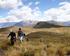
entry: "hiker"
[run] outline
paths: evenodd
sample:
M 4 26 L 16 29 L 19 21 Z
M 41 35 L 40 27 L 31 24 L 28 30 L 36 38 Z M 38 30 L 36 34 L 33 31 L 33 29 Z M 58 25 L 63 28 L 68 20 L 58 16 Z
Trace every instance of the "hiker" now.
M 16 40 L 16 33 L 15 32 L 11 30 L 8 36 L 9 37 L 10 37 L 11 46 L 12 45 L 14 45 L 14 43 Z
M 21 42 L 22 42 L 24 37 L 25 37 L 25 33 L 20 29 L 22 28 L 19 28 L 18 33 L 18 37 L 20 41 Z

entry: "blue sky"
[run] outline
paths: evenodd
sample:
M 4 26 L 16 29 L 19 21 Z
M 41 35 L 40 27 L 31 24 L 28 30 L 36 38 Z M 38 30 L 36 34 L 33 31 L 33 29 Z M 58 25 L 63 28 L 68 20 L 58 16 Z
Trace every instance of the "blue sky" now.
M 35 3 L 34 5 L 35 2 L 39 2 L 39 5 L 36 5 L 41 9 L 39 10 L 43 11 L 50 8 L 57 7 L 58 7 L 60 2 L 64 2 L 65 1 L 70 2 L 69 0 L 22 0 L 23 3 L 27 5 L 28 3 L 33 2 L 32 7 L 35 7 Z
M 55 7 L 58 7 L 58 5 L 60 2 L 60 0 L 22 0 L 22 4 L 23 2 L 26 6 L 27 5 L 31 2 L 32 2 L 31 8 L 35 8 L 36 7 L 35 2 L 39 2 L 39 4 L 37 5 L 40 9 L 42 13 L 43 12 L 47 9 Z M 9 9 L 3 8 L 5 9 L 1 8 L 0 9 L 0 16 L 6 16 L 8 11 L 9 11 Z
M 43 11 L 52 7 L 57 7 L 58 5 L 61 1 L 59 0 L 22 0 L 23 3 L 27 5 L 28 3 L 33 2 L 32 7 L 33 7 L 37 6 L 33 3 L 37 2 L 35 1 L 39 2 L 39 5 L 36 5 L 41 9 L 39 10 Z
M 37 18 L 41 19 L 41 20 L 45 20 L 45 19 L 47 20 L 46 18 L 50 19 L 51 18 L 52 19 L 51 17 L 53 16 L 51 14 L 56 14 L 56 13 L 54 13 L 55 12 L 58 11 L 61 12 L 63 10 L 63 8 L 66 9 L 65 11 L 62 12 L 62 14 L 59 16 L 59 18 L 61 18 L 61 19 L 58 20 L 59 21 L 59 20 L 63 20 L 62 18 L 64 18 L 63 15 L 66 15 L 67 19 L 69 17 L 69 15 L 63 14 L 64 12 L 66 13 L 68 13 L 68 12 L 65 12 L 65 11 L 67 11 L 67 9 L 70 9 L 66 7 L 66 8 L 64 6 L 69 5 L 70 4 L 70 0 L 0 0 L 0 18 L 2 19 L 2 18 L 8 18 L 8 17 L 12 17 L 13 16 L 14 19 L 16 17 L 17 19 L 22 18 L 25 19 L 25 18 L 28 18 L 29 19 L 28 16 L 30 16 L 30 18 L 32 18 L 31 20 L 36 17 Z M 58 17 L 57 15 L 54 15 L 54 17 Z M 19 13 L 19 15 L 17 16 L 17 13 Z M 62 9 L 60 10 L 60 8 L 62 7 Z M 21 16 L 25 16 L 25 18 Z M 41 19 L 41 17 L 44 19 Z M 59 5 L 61 3 L 61 5 Z M 22 8 L 24 8 L 23 10 Z M 32 14 L 32 12 L 34 13 Z M 50 14 L 49 16 L 48 14 Z M 64 19 L 65 21 L 66 19 Z M 19 8 L 19 7 L 21 7 Z M 59 8 L 59 10 L 58 9 Z M 22 11 L 21 10 L 22 9 Z M 11 12 L 11 11 L 13 11 Z M 52 11 L 50 12 L 50 11 Z M 20 13 L 20 12 L 22 12 Z M 22 14 L 24 14 L 22 15 Z M 32 17 L 34 17 L 32 18 Z M 35 10 L 35 11 L 34 11 Z M 23 13 L 22 13 L 23 12 Z M 52 13 L 53 12 L 53 13 Z M 28 14 L 29 13 L 29 14 Z M 57 13 L 58 14 L 58 13 Z M 16 16 L 15 15 L 16 15 Z M 15 16 L 15 17 L 14 16 Z M 43 16 L 44 16 L 44 17 Z

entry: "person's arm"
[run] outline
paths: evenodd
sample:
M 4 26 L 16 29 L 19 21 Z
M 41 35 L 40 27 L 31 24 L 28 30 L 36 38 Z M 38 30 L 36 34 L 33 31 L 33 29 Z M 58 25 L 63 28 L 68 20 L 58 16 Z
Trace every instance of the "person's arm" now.
M 12 34 L 10 33 L 9 33 L 8 37 Z
M 22 36 L 25 36 L 25 33 L 23 32 L 21 32 Z
M 26 36 L 25 33 L 24 34 L 23 32 L 24 36 Z

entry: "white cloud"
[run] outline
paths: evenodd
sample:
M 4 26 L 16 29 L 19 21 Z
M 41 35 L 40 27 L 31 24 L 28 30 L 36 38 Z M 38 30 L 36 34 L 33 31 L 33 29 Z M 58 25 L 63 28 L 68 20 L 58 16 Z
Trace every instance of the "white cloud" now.
M 7 16 L 6 18 L 0 18 L 0 23 L 11 22 L 19 22 L 20 21 L 17 17 L 13 16 L 9 16 L 11 15 Z
M 13 15 L 20 19 L 25 20 L 29 20 L 29 19 L 32 14 L 30 13 L 32 12 L 31 8 L 27 7 L 29 6 L 25 6 L 19 9 L 14 9 L 12 10 L 7 14 L 12 15 Z
M 7 21 L 3 18 L 0 18 L 0 23 L 5 22 Z
M 41 12 L 37 6 L 34 10 L 32 9 L 28 6 L 24 6 L 22 7 L 18 9 L 18 8 L 11 10 L 9 10 L 11 11 L 7 14 L 12 15 L 16 17 L 21 20 L 35 20 L 39 21 L 41 14 Z
M 64 21 L 62 22 L 69 21 L 70 21 L 70 12 L 69 14 L 70 10 L 70 3 L 68 2 L 63 2 L 58 5 L 62 5 L 61 6 L 57 8 L 53 8 L 49 9 L 44 12 L 44 16 L 45 14 L 47 18 L 50 19 L 51 17 L 51 20 L 60 21 Z
M 40 2 L 38 1 L 34 3 L 36 4 L 34 5 L 39 5 Z
M 9 12 L 8 13 L 8 17 L 7 15 L 4 19 L 8 20 L 10 22 L 14 20 L 14 21 L 21 20 L 39 20 L 40 18 L 41 11 L 40 11 L 38 7 L 36 7 L 33 9 L 29 6 L 32 5 L 32 2 L 31 2 L 27 5 L 22 4 L 21 0 L 0 0 L 0 8 L 11 8 Z M 18 9 L 19 6 L 23 6 L 19 8 Z M 38 2 L 35 3 L 38 4 Z
M 70 9 L 70 3 L 68 2 L 63 2 L 58 5 L 62 5 L 60 8 L 65 10 Z
M 29 6 L 32 5 L 32 2 L 31 2 L 27 5 L 22 4 L 21 0 L 0 0 L 0 8 L 7 8 L 5 7 L 9 8 L 13 8 L 9 10 L 11 11 L 8 12 L 8 16 L 5 18 L 3 18 L 7 20 L 4 21 L 2 20 L 4 19 L 0 19 L 0 21 L 6 22 L 5 21 L 13 22 L 11 21 L 15 20 L 13 21 L 27 20 L 31 20 L 44 21 L 52 20 L 61 21 L 70 21 L 70 3 L 66 2 L 63 2 L 59 4 L 60 6 L 61 7 L 53 8 L 49 9 L 45 11 L 44 11 L 43 15 L 42 13 L 39 8 L 40 7 L 36 7 L 33 9 Z M 36 2 L 35 5 L 38 5 L 39 3 L 40 2 Z M 19 8 L 18 9 L 19 6 L 23 6 Z
M 14 8 L 19 6 L 22 5 L 22 4 L 21 0 L 0 0 L 0 8 Z

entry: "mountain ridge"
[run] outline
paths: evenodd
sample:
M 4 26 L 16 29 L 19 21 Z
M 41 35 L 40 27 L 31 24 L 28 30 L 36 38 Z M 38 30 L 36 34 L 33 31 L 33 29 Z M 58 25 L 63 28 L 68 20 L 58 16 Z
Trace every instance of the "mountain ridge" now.
M 20 26 L 18 27 L 22 26 L 20 27 L 27 26 L 33 27 L 37 24 L 40 23 L 43 24 L 41 23 L 45 24 L 46 23 L 47 25 L 54 26 L 54 25 L 57 26 L 57 25 L 60 26 L 70 26 L 70 21 L 64 22 L 51 21 L 35 21 L 27 20 L 28 21 L 24 21 L 14 22 L 1 22 L 0 24 L 0 28 L 4 28 L 14 26 Z M 44 23 L 42 22 L 46 22 L 45 23 Z

